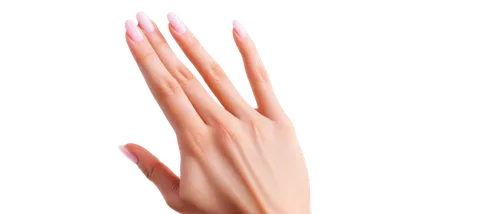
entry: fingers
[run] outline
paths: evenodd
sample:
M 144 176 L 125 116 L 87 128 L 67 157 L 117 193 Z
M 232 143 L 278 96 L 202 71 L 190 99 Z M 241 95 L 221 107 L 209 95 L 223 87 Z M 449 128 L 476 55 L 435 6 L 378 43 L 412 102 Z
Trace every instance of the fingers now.
M 169 29 L 173 37 L 179 45 L 185 54 L 199 72 L 207 84 L 223 106 L 230 112 L 238 118 L 245 117 L 255 112 L 244 100 L 234 87 L 222 69 L 201 45 L 195 37 L 176 15 L 169 13 L 167 17 L 170 23 L 169 25 Z
M 182 128 L 197 128 L 205 125 L 203 121 L 198 114 L 182 90 L 178 83 L 167 70 L 162 63 L 155 51 L 142 32 L 132 21 L 128 20 L 125 25 L 127 33 L 126 34 L 126 40 L 131 52 L 135 59 L 153 95 L 166 116 L 170 123 L 176 131 Z
M 173 76 L 184 92 L 202 119 L 208 124 L 212 123 L 217 118 L 221 118 L 224 114 L 228 114 L 225 110 L 218 105 L 201 84 L 180 60 L 176 56 L 159 30 L 152 20 L 149 19 L 146 14 L 139 12 L 137 15 L 137 19 L 139 23 L 139 27 L 142 29 L 144 34 L 159 58 L 161 62 L 168 72 Z
M 152 154 L 141 146 L 134 144 L 127 144 L 127 145 L 119 147 L 120 151 L 128 158 L 133 162 L 138 165 L 139 169 L 143 172 L 146 177 L 155 184 L 163 196 L 168 205 L 173 209 L 177 211 L 182 210 L 184 206 L 183 202 L 179 199 L 179 189 L 180 179 L 166 166 L 162 163 Z
M 259 112 L 265 116 L 273 120 L 283 120 L 287 119 L 285 114 L 280 105 L 274 92 L 266 70 L 260 58 L 256 48 L 253 42 L 246 32 L 242 25 L 238 21 L 234 20 L 233 23 L 233 36 L 236 44 L 242 56 L 247 76 L 251 85 L 258 107 Z

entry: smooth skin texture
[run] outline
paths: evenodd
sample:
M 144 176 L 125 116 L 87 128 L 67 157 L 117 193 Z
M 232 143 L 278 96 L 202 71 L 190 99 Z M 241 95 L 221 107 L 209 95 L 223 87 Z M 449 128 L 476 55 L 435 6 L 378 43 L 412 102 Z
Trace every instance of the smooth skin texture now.
M 175 131 L 181 156 L 181 174 L 180 178 L 148 151 L 139 145 L 128 144 L 119 148 L 157 187 L 169 206 L 180 213 L 199 214 L 244 213 L 268 213 L 299 214 L 310 213 L 310 193 L 308 175 L 305 162 L 292 124 L 281 107 L 275 95 L 265 68 L 251 39 L 239 22 L 233 21 L 233 34 L 234 40 L 242 56 L 247 76 L 251 85 L 258 106 L 255 110 L 243 99 L 221 68 L 202 46 L 195 37 L 176 15 L 169 13 L 167 17 L 170 23 L 168 27 L 172 36 L 207 84 L 222 106 L 217 103 L 188 69 L 176 56 L 155 24 L 143 12 L 137 14 L 138 26 L 131 20 L 126 22 L 126 41 L 154 97 Z

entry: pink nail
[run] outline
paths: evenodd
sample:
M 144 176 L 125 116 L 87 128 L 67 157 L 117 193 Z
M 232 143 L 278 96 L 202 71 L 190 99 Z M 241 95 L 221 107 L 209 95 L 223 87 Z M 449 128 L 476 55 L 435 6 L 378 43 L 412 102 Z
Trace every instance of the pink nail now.
M 247 34 L 245 30 L 241 24 L 242 23 L 240 23 L 236 20 L 234 20 L 233 23 L 233 27 L 236 31 L 237 33 L 242 39 L 245 38 Z
M 138 158 L 127 149 L 123 146 L 120 145 L 118 148 L 127 158 L 135 164 L 139 163 L 138 162 Z
M 153 24 L 149 18 L 145 13 L 141 12 L 137 13 L 136 17 L 141 28 L 148 32 L 154 32 L 155 28 L 154 28 Z
M 186 31 L 185 25 L 182 22 L 174 13 L 170 12 L 169 12 L 167 16 L 167 18 L 169 22 L 177 32 L 182 34 L 183 33 Z
M 126 31 L 129 37 L 134 41 L 139 42 L 143 40 L 143 36 L 138 27 L 137 27 L 133 21 L 129 20 L 127 20 L 125 24 Z

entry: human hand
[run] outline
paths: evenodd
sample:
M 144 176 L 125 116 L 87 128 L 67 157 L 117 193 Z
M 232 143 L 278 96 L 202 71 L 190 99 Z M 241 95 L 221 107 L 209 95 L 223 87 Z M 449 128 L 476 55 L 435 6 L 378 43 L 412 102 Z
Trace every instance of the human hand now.
M 172 171 L 147 150 L 135 144 L 128 144 L 120 148 L 158 188 L 169 206 L 176 211 L 183 213 L 310 213 L 310 197 L 308 175 L 304 159 L 292 124 L 282 109 L 274 93 L 265 68 L 252 41 L 238 21 L 233 22 L 233 37 L 243 59 L 247 76 L 251 85 L 258 106 L 255 110 L 242 98 L 219 65 L 210 56 L 180 19 L 172 13 L 168 14 L 170 33 L 220 102 L 223 108 L 217 103 L 181 61 L 177 58 L 156 26 L 144 13 L 137 13 L 137 19 L 140 25 L 136 26 L 131 20 L 126 22 L 126 41 L 155 99 L 175 131 L 181 156 L 181 178 L 177 177 Z

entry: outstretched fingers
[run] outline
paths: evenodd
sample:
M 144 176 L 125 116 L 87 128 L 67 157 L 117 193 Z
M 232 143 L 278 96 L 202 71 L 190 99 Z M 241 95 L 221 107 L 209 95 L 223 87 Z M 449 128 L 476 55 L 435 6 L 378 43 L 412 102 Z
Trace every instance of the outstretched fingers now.
M 247 103 L 237 91 L 225 73 L 219 65 L 208 53 L 191 32 L 177 16 L 170 12 L 167 17 L 170 23 L 169 28 L 171 34 L 187 57 L 199 72 L 213 93 L 224 107 L 228 111 L 239 118 L 246 117 L 255 112 L 248 103 Z
M 156 53 L 162 64 L 171 75 L 178 83 L 200 116 L 207 124 L 211 124 L 218 118 L 224 118 L 224 116 L 230 116 L 209 94 L 201 84 L 189 70 L 177 57 L 156 25 L 147 15 L 142 12 L 137 13 L 137 18 L 139 25 L 147 39 Z
M 236 44 L 241 54 L 244 64 L 247 76 L 251 85 L 258 107 L 259 112 L 263 115 L 273 120 L 287 120 L 287 118 L 279 103 L 277 98 L 273 90 L 269 77 L 257 51 L 256 47 L 251 39 L 243 27 L 238 21 L 234 20 L 233 23 L 233 36 Z
M 155 51 L 149 42 L 145 37 L 144 33 L 137 27 L 133 21 L 129 20 L 125 23 L 126 31 L 126 40 L 131 52 L 135 59 L 151 92 L 174 129 L 174 130 L 178 131 L 184 128 L 198 128 L 206 125 L 200 117 L 174 77 L 168 72 Z

